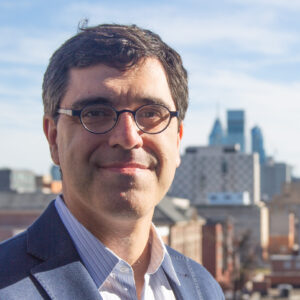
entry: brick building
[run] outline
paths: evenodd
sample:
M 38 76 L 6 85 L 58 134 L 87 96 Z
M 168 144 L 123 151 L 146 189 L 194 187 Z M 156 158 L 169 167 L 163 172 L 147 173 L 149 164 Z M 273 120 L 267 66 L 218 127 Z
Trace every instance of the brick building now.
M 259 203 L 258 205 L 197 205 L 198 215 L 206 219 L 218 219 L 226 217 L 231 217 L 233 221 L 234 225 L 234 229 L 235 239 L 237 240 L 246 235 L 246 233 L 249 237 L 249 244 L 251 245 L 251 249 L 246 249 L 250 252 L 255 252 L 258 259 L 267 259 L 268 255 L 269 229 L 269 211 L 267 206 L 263 203 Z
M 271 270 L 271 274 L 267 277 L 271 282 L 271 286 L 275 286 L 279 284 L 290 284 L 296 287 L 300 287 L 300 255 L 272 255 L 270 259 Z
M 164 242 L 178 251 L 200 263 L 202 263 L 202 227 L 205 222 L 203 218 L 198 218 L 193 209 L 189 207 L 189 200 L 174 198 L 166 196 L 157 206 L 155 209 L 153 220 L 163 238 Z
M 207 223 L 203 227 L 203 237 L 202 246 L 203 260 L 203 264 L 207 269 L 215 278 L 221 285 L 225 289 L 232 289 L 233 285 L 235 268 L 238 268 L 238 264 L 236 264 L 236 258 L 234 255 L 234 241 L 233 222 L 229 220 L 219 221 L 207 220 Z
M 32 193 L 21 194 L 9 192 L 0 192 L 0 242 L 11 237 L 20 232 L 24 230 L 33 223 L 47 206 L 56 196 L 52 194 Z
M 300 182 L 292 182 L 284 186 L 280 195 L 274 196 L 272 200 L 268 204 L 269 209 L 270 213 L 270 229 L 269 250 L 270 254 L 290 254 L 296 244 L 299 244 L 300 240 L 300 234 L 299 221 L 297 224 L 297 220 L 300 216 Z

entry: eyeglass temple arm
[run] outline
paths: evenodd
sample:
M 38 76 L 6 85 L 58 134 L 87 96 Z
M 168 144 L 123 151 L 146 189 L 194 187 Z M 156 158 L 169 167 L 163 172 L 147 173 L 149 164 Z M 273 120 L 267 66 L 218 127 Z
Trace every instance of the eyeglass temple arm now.
M 68 109 L 60 108 L 56 111 L 58 111 L 58 113 L 64 114 L 70 116 L 80 116 L 81 112 L 80 110 L 74 110 Z

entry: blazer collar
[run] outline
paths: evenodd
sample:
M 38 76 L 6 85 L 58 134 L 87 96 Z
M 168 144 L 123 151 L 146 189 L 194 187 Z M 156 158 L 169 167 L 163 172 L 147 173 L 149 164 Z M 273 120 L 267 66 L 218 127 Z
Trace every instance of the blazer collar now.
M 204 300 L 204 298 L 201 292 L 201 289 L 194 273 L 190 264 L 190 260 L 186 257 L 173 249 L 167 246 L 167 250 L 170 256 L 175 271 L 177 275 L 178 281 L 173 279 L 167 274 L 168 279 L 172 289 L 175 295 L 177 300 L 191 299 L 195 299 Z
M 41 262 L 31 269 L 31 273 L 34 277 L 44 289 L 51 299 L 101 299 L 100 295 L 95 284 L 82 262 L 69 235 L 60 218 L 57 212 L 53 200 L 46 210 L 34 224 L 28 228 L 27 243 L 27 252 Z

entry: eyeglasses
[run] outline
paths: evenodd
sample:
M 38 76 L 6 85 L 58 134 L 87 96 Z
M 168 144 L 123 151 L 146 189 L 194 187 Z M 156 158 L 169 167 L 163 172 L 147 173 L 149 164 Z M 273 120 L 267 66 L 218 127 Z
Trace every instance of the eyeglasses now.
M 78 116 L 84 128 L 90 132 L 96 134 L 105 134 L 115 127 L 121 114 L 127 112 L 132 114 L 138 128 L 145 133 L 152 134 L 156 134 L 160 133 L 166 129 L 170 123 L 171 119 L 174 117 L 178 117 L 178 111 L 171 111 L 166 107 L 160 104 L 150 104 L 144 105 L 133 111 L 125 109 L 119 111 L 109 105 L 101 104 L 93 104 L 84 107 L 80 110 L 76 110 L 61 108 L 58 109 L 57 113 L 72 116 Z

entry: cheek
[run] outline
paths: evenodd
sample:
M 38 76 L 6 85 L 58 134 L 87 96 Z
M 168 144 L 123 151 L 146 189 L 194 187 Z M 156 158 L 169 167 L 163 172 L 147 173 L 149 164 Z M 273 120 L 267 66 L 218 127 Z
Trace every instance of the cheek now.
M 177 146 L 178 145 L 176 137 L 172 136 L 167 136 L 163 138 L 162 137 L 160 144 L 161 153 L 160 151 L 161 165 L 161 174 L 166 182 L 172 181 L 175 173 L 175 171 L 180 162 L 179 149 Z
M 88 154 L 88 148 L 89 144 L 84 135 L 81 135 L 80 132 L 76 132 L 64 131 L 63 133 L 58 135 L 58 149 L 61 167 L 75 172 L 75 167 L 81 162 L 79 161 L 85 160 Z

